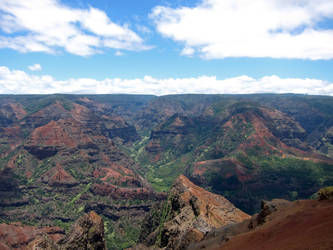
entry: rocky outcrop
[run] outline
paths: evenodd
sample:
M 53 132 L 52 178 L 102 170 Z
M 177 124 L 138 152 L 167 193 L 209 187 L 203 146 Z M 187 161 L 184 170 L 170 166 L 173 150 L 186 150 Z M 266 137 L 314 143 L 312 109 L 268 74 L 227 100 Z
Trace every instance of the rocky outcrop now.
M 0 245 L 0 249 L 26 249 L 26 246 L 31 242 L 37 237 L 43 235 L 47 235 L 47 237 L 54 241 L 58 240 L 64 236 L 64 230 L 58 227 L 40 227 L 42 228 L 31 226 L 24 226 L 19 223 L 6 224 L 2 223 L 4 224 L 0 224 L 0 242 L 4 245 Z
M 240 249 L 250 250 L 259 249 L 271 249 L 275 250 L 290 249 L 332 249 L 333 245 L 332 231 L 333 225 L 333 204 L 332 200 L 326 200 L 322 201 L 314 200 L 300 200 L 293 202 L 286 201 L 286 200 L 277 199 L 275 200 L 262 202 L 262 208 L 259 214 L 252 216 L 252 218 L 239 223 L 213 230 L 207 234 L 201 242 L 197 243 L 193 243 L 187 248 L 192 250 L 207 249 L 219 249 L 223 250 Z
M 60 249 L 88 249 L 101 250 L 105 249 L 104 230 L 104 224 L 102 218 L 95 213 L 92 211 L 84 215 L 77 220 L 69 233 L 62 239 L 57 243 L 60 247 Z
M 76 218 L 77 214 L 94 210 L 105 215 L 109 244 L 123 245 L 125 241 L 133 243 L 136 239 L 139 222 L 148 212 L 149 206 L 163 197 L 153 192 L 148 181 L 158 190 L 168 190 L 171 182 L 181 173 L 185 173 L 197 184 L 225 197 L 238 207 L 251 214 L 260 211 L 260 200 L 278 197 L 289 199 L 308 197 L 324 185 L 331 185 L 333 162 L 327 157 L 332 157 L 332 98 L 282 95 L 226 96 L 218 95 L 194 95 L 155 97 L 145 107 L 138 97 L 106 95 L 101 96 L 63 95 L 36 96 L 0 96 L 0 169 L 9 168 L 13 174 L 0 179 L 0 216 L 2 220 L 48 225 L 54 222 L 68 223 Z M 163 228 L 141 238 L 161 243 L 161 235 L 167 245 L 174 232 L 172 226 L 176 227 L 179 213 L 200 224 L 179 233 L 183 242 L 196 241 L 205 236 L 208 226 L 215 227 L 221 224 L 218 213 L 212 208 L 207 208 L 194 198 L 185 201 L 175 194 L 164 209 L 164 223 L 170 230 L 162 234 Z M 152 220 L 145 228 L 156 228 L 160 221 Z M 134 204 L 141 204 L 144 208 L 133 208 Z M 169 213 L 175 206 L 180 208 L 174 213 Z M 319 155 L 313 148 L 325 154 Z M 139 133 L 143 140 L 137 141 Z
M 181 175 L 177 180 L 170 191 L 168 200 L 165 205 L 161 217 L 162 224 L 153 232 L 147 238 L 146 245 L 157 244 L 162 248 L 171 249 L 183 249 L 189 245 L 192 241 L 200 241 L 205 235 L 214 228 L 240 222 L 251 217 L 235 207 L 227 200 L 221 196 L 213 194 L 193 184 L 185 176 Z
M 104 231 L 104 224 L 102 218 L 93 211 L 84 215 L 77 220 L 69 233 L 65 235 L 64 230 L 58 227 L 46 227 L 24 226 L 19 223 L 5 224 L 6 223 L 0 224 L 0 249 L 7 250 L 7 249 L 28 250 L 42 249 L 53 250 L 72 250 L 76 249 L 103 250 L 105 249 Z
M 275 199 L 271 201 L 262 201 L 261 205 L 261 209 L 260 213 L 256 216 L 256 221 L 258 225 L 261 225 L 265 223 L 269 220 L 269 216 L 275 212 L 284 208 L 290 206 L 290 202 L 286 200 L 280 199 Z M 254 227 L 253 222 L 250 227 L 251 228 L 253 228 Z
M 0 224 L 0 242 L 1 240 L 0 248 L 5 250 L 9 249 L 26 250 L 44 249 L 51 250 L 73 250 L 77 249 L 90 250 L 106 250 L 104 236 L 104 224 L 102 218 L 93 211 L 84 215 L 77 220 L 68 234 L 64 235 L 64 231 L 57 227 L 43 227 L 39 228 L 31 226 L 23 226 L 19 224 Z
M 317 194 L 318 194 L 318 199 L 321 200 L 333 200 L 333 186 L 329 186 L 331 187 L 326 187 L 319 190 Z

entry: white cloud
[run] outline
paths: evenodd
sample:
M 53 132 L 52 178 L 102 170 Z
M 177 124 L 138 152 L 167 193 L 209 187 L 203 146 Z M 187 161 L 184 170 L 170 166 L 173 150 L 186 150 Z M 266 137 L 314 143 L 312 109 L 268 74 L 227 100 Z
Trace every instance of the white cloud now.
M 181 55 L 190 56 L 191 56 L 195 53 L 195 49 L 194 49 L 190 47 L 186 47 L 181 51 Z
M 105 12 L 92 7 L 88 9 L 71 8 L 63 4 L 58 0 L 0 0 L 0 28 L 9 35 L 0 36 L 0 48 L 9 48 L 17 50 L 21 52 L 43 52 L 54 53 L 62 49 L 68 52 L 76 55 L 85 56 L 101 52 L 104 47 L 127 50 L 144 50 L 149 48 L 137 34 L 125 25 L 120 25 L 112 22 Z
M 143 25 L 138 25 L 137 23 L 136 28 L 139 32 L 140 32 L 144 34 L 150 34 L 152 31 L 147 27 Z
M 63 93 L 70 93 L 109 94 L 116 93 L 139 94 L 152 94 L 156 95 L 179 94 L 191 93 L 198 94 L 241 94 L 264 93 L 291 93 L 321 95 L 328 95 L 333 96 L 333 83 L 317 79 L 281 78 L 277 76 L 267 76 L 257 79 L 247 76 L 241 76 L 222 80 L 218 80 L 215 76 L 203 76 L 195 78 L 173 78 L 159 79 L 148 76 L 136 79 L 123 79 L 117 78 L 101 80 L 91 79 L 87 78 L 71 79 L 61 81 L 47 75 L 39 76 L 34 75 L 18 70 L 12 70 L 4 66 L 0 67 L 0 94 L 40 94 Z
M 158 32 L 176 41 L 184 43 L 183 55 L 188 55 L 184 52 L 188 48 L 195 49 L 196 53 L 205 58 L 248 57 L 258 57 L 315 59 L 333 59 L 333 29 L 326 29 L 318 28 L 318 23 L 326 19 L 333 19 L 333 0 L 327 0 L 203 0 L 200 4 L 192 8 L 187 7 L 173 8 L 162 6 L 155 7 L 150 15 L 156 25 Z
M 123 56 L 124 54 L 124 53 L 120 51 L 116 51 L 115 54 L 117 56 Z
M 41 71 L 42 69 L 41 65 L 39 64 L 35 64 L 28 66 L 28 69 L 32 71 Z

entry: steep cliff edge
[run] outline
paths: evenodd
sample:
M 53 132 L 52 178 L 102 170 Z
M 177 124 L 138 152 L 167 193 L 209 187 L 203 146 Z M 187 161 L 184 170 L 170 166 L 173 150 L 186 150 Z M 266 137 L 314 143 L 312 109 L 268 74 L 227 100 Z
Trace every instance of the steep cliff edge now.
M 318 191 L 313 197 L 317 197 L 317 200 L 297 200 L 293 202 L 281 199 L 275 199 L 261 202 L 261 211 L 251 217 L 238 209 L 222 196 L 213 194 L 193 184 L 184 176 L 179 176 L 169 193 L 168 199 L 163 208 L 158 207 L 147 217 L 143 226 L 139 244 L 133 250 L 181 249 L 196 250 L 202 249 L 225 250 L 243 249 L 247 250 L 264 249 L 280 250 L 289 249 L 315 249 L 326 250 L 333 248 L 333 187 L 327 187 Z M 163 209 L 159 216 L 156 211 Z
M 160 218 L 160 223 L 158 227 L 146 237 L 141 237 L 141 239 L 145 239 L 143 243 L 148 246 L 154 245 L 161 248 L 172 249 L 183 249 L 192 242 L 203 240 L 204 235 L 213 229 L 231 224 L 240 222 L 246 219 L 250 218 L 250 216 L 238 209 L 222 196 L 211 193 L 193 184 L 184 175 L 178 177 L 169 193 L 168 201 L 164 204 Z M 148 227 L 143 227 L 143 234 L 147 235 Z
M 105 238 L 109 249 L 122 249 L 135 245 L 139 236 L 142 219 L 149 213 L 153 215 L 143 228 L 148 233 L 140 237 L 144 239 L 161 224 L 161 214 L 158 210 L 164 211 L 163 223 L 169 220 L 168 206 L 164 206 L 165 194 L 180 174 L 185 174 L 197 185 L 217 194 L 222 195 L 238 208 L 250 214 L 260 212 L 260 200 L 277 198 L 294 200 L 308 198 L 321 187 L 333 185 L 333 129 L 333 98 L 321 96 L 281 95 L 182 95 L 155 97 L 128 95 L 17 95 L 0 95 L 0 223 L 20 222 L 24 225 L 42 226 L 47 225 L 60 227 L 67 230 L 83 213 L 94 211 L 103 216 L 105 224 Z M 202 237 L 201 231 L 194 230 L 191 237 Z M 195 198 L 191 203 L 197 213 Z M 159 240 L 163 232 L 157 231 Z
M 0 249 L 9 250 L 9 249 L 26 250 L 40 249 L 57 250 L 82 249 L 101 250 L 105 249 L 104 230 L 104 226 L 102 218 L 94 212 L 89 213 L 84 215 L 77 220 L 68 234 L 64 235 L 64 231 L 60 228 L 56 227 L 44 227 L 24 226 L 19 223 L 13 224 L 0 224 Z
M 326 250 L 333 248 L 333 210 L 332 187 L 318 191 L 318 196 L 319 200 L 299 200 L 292 202 L 284 200 L 278 199 L 270 201 L 263 201 L 261 212 L 253 216 L 248 220 L 209 232 L 201 242 L 197 243 L 194 242 L 187 248 L 192 250 L 203 249 L 217 249 L 221 250 L 242 249 L 248 250 L 261 249 L 270 249 L 274 250 L 291 249 L 317 249 Z

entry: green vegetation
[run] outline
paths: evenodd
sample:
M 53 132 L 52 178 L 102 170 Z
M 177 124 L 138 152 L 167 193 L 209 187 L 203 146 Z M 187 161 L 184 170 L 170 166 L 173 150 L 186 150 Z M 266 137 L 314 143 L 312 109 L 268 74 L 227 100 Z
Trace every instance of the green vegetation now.
M 329 200 L 333 199 L 333 186 L 331 186 L 323 188 L 318 191 L 318 198 L 321 200 Z
M 145 176 L 155 190 L 159 192 L 164 192 L 169 190 L 174 181 L 179 175 L 184 173 L 187 166 L 187 164 L 189 164 L 192 159 L 192 155 L 190 153 L 185 155 L 181 158 L 173 161 L 168 162 L 165 164 L 158 165 L 154 166 L 147 166 L 148 170 Z
M 112 199 L 109 195 L 103 196 L 94 192 L 94 184 L 103 184 L 102 177 L 96 177 L 106 168 L 116 163 L 147 179 L 155 191 L 168 191 L 179 174 L 185 174 L 198 184 L 216 193 L 222 194 L 237 206 L 249 213 L 258 211 L 261 199 L 284 198 L 293 200 L 308 197 L 322 187 L 333 185 L 333 170 L 331 158 L 332 146 L 330 130 L 333 126 L 333 98 L 295 95 L 176 95 L 159 97 L 151 96 L 121 95 L 40 95 L 32 96 L 0 96 L 0 105 L 5 105 L 11 102 L 21 103 L 29 115 L 20 121 L 13 117 L 11 122 L 21 129 L 21 144 L 12 151 L 14 143 L 8 139 L 5 130 L 1 131 L 0 152 L 3 156 L 0 160 L 0 171 L 11 165 L 9 181 L 3 180 L 0 184 L 4 190 L 9 189 L 14 192 L 1 192 L 1 199 L 20 200 L 28 200 L 28 204 L 16 207 L 2 207 L 4 213 L 11 210 L 11 219 L 34 225 L 57 225 L 67 230 L 77 217 L 91 209 L 107 215 L 114 212 L 112 206 L 145 205 L 152 201 L 136 199 Z M 29 116 L 56 102 L 60 103 L 65 110 L 71 110 L 75 102 L 84 105 L 91 110 L 91 120 L 84 120 L 77 130 L 83 130 L 83 141 L 91 141 L 97 146 L 95 150 L 80 148 L 60 149 L 58 154 L 43 160 L 39 160 L 24 149 L 34 128 L 52 120 L 63 119 L 63 108 L 56 118 L 52 112 L 41 119 Z M 107 244 L 109 249 L 122 249 L 134 245 L 139 235 L 141 217 L 129 218 L 125 209 L 120 220 L 104 217 Z M 64 185 L 51 186 L 42 182 L 41 177 L 58 163 L 80 183 L 74 186 Z M 124 124 L 134 125 L 141 139 L 131 144 L 109 137 L 107 129 L 120 127 Z M 277 109 L 306 129 L 306 136 L 294 138 L 294 133 L 284 133 L 278 130 L 276 123 L 288 131 L 288 124 L 283 124 L 284 117 L 270 117 L 269 112 L 275 113 Z M 166 201 L 162 210 L 157 212 L 161 225 L 168 220 L 171 205 Z M 281 141 L 288 142 L 293 149 L 281 145 Z M 260 137 L 266 130 L 273 136 Z M 118 187 L 128 187 L 127 183 L 117 183 Z M 116 183 L 115 178 L 110 178 L 105 182 Z M 257 133 L 258 124 L 265 128 Z M 309 155 L 305 152 L 299 153 L 301 149 L 309 150 Z M 124 170 L 120 169 L 119 174 L 127 175 Z M 104 143 L 109 140 L 113 141 L 106 147 Z M 89 98 L 93 102 L 86 102 L 85 97 Z M 111 210 L 102 210 L 103 206 Z M 104 119 L 111 123 L 104 124 Z M 7 221 L 1 217 L 0 221 Z
M 39 178 L 44 174 L 51 168 L 52 168 L 52 164 L 50 160 L 48 159 L 43 161 L 35 168 L 35 169 L 31 178 L 34 180 Z
M 165 201 L 163 206 L 162 211 L 160 215 L 160 221 L 158 229 L 158 235 L 156 241 L 156 243 L 159 247 L 161 244 L 162 229 L 163 227 L 165 222 L 166 222 L 170 219 L 171 215 L 172 203 L 171 203 L 173 198 L 174 198 L 172 194 L 170 194 L 167 201 Z
M 91 183 L 88 183 L 82 190 L 82 191 L 73 198 L 68 204 L 68 206 L 70 206 L 74 205 L 75 202 L 79 200 L 82 194 L 86 193 L 89 189 L 91 185 Z M 79 209 L 80 211 L 80 208 Z
M 140 232 L 140 227 L 134 224 L 133 225 L 133 220 L 131 218 L 125 217 L 121 218 L 117 223 L 117 227 L 114 226 L 109 220 L 104 217 L 104 226 L 106 242 L 107 248 L 110 249 L 119 250 L 128 248 L 134 246 L 139 236 Z
M 60 220 L 55 220 L 54 223 L 54 225 L 64 229 L 66 233 L 69 232 L 72 225 L 72 222 L 64 222 Z
M 211 191 L 223 195 L 241 209 L 251 214 L 259 210 L 260 200 L 270 200 L 276 198 L 282 198 L 291 200 L 308 198 L 321 187 L 328 186 L 333 184 L 333 170 L 332 165 L 325 163 L 318 163 L 295 158 L 296 157 L 282 158 L 275 156 L 259 156 L 257 151 L 254 155 L 237 154 L 237 159 L 247 167 L 247 175 L 251 178 L 242 182 L 239 180 L 235 171 L 236 166 L 227 161 L 216 165 L 210 168 L 204 175 L 207 183 L 210 185 L 205 187 Z
M 12 98 L 17 100 L 17 102 L 21 103 L 26 111 L 29 113 L 27 114 L 32 114 L 48 106 L 57 102 L 61 103 L 66 110 L 71 110 L 72 106 L 72 100 L 76 100 L 76 97 L 72 95 L 55 94 L 53 95 L 23 95 L 15 97 L 13 96 Z

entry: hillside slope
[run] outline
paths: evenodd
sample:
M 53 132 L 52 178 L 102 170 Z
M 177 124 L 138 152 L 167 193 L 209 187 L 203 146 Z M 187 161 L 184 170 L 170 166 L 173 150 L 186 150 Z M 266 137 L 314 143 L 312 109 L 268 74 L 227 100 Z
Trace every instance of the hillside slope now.
M 244 221 L 250 218 L 250 216 L 238 209 L 223 197 L 209 192 L 193 184 L 185 176 L 181 175 L 176 180 L 169 193 L 168 199 L 163 206 L 162 210 L 157 210 L 154 212 L 159 214 L 159 223 L 154 227 L 152 221 L 156 215 L 147 217 L 144 225 L 142 229 L 140 238 L 143 244 L 138 246 L 137 249 L 150 247 L 168 249 L 183 249 L 196 242 L 202 240 L 207 233 L 214 229 Z
M 274 200 L 271 202 L 264 202 L 260 213 L 247 222 L 245 221 L 241 224 L 237 224 L 230 228 L 221 228 L 206 235 L 205 239 L 199 243 L 192 244 L 188 249 L 217 249 L 221 250 L 242 249 L 250 250 L 259 249 L 270 249 L 274 250 L 291 249 L 318 249 L 325 250 L 332 249 L 333 245 L 333 200 L 320 201 L 316 200 L 298 200 L 294 202 L 290 202 L 278 200 Z
M 333 98 L 321 96 L 283 95 L 178 95 L 157 97 L 153 96 L 121 95 L 24 95 L 20 96 L 2 95 L 0 99 L 0 222 L 21 222 L 25 224 L 39 226 L 59 226 L 66 230 L 82 214 L 93 210 L 102 215 L 105 222 L 107 244 L 109 248 L 118 249 L 132 246 L 139 237 L 141 221 L 155 207 L 159 207 L 167 197 L 166 193 L 179 175 L 184 174 L 193 183 L 225 198 L 247 213 L 252 214 L 260 210 L 260 200 L 277 198 L 296 199 L 307 198 L 321 187 L 333 185 L 332 131 L 333 127 Z

